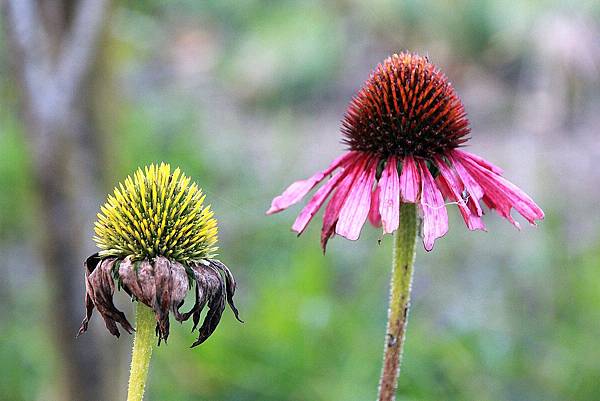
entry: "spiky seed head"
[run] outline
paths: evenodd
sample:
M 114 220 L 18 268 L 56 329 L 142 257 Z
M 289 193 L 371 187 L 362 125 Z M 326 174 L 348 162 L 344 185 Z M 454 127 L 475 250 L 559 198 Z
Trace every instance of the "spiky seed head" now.
M 445 75 L 425 57 L 414 54 L 403 53 L 389 57 L 378 66 L 349 105 L 342 126 L 342 131 L 345 136 L 344 142 L 353 150 L 369 152 L 385 157 L 392 155 L 403 156 L 410 155 L 430 158 L 451 148 L 456 148 L 466 141 L 470 130 L 463 104 Z
M 154 164 L 139 169 L 117 186 L 102 207 L 95 225 L 95 241 L 100 249 L 100 257 L 114 256 L 121 257 L 131 256 L 132 261 L 163 256 L 183 263 L 200 261 L 202 259 L 213 257 L 216 250 L 217 234 L 217 223 L 209 206 L 203 206 L 205 197 L 201 189 L 177 168 L 172 172 L 169 164 L 162 163 L 158 166 Z

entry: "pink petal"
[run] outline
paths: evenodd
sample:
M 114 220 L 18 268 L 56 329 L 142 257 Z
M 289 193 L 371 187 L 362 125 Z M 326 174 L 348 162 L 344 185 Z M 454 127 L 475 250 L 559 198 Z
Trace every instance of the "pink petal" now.
M 451 200 L 452 202 L 453 196 L 452 192 L 448 185 L 447 181 L 440 175 L 438 175 L 435 179 L 435 181 L 445 201 L 446 200 Z
M 454 202 L 456 202 L 460 212 L 467 226 L 471 230 L 485 230 L 485 227 L 480 216 L 473 214 L 467 205 L 467 202 L 462 198 L 462 194 L 464 186 L 456 174 L 440 157 L 436 157 L 435 160 L 440 173 L 436 180 L 439 188 L 444 196 Z
M 398 228 L 399 222 L 400 196 L 400 184 L 397 166 L 397 157 L 391 156 L 387 161 L 378 184 L 378 188 L 381 192 L 379 207 L 379 211 L 381 215 L 381 219 L 384 233 L 392 233 Z
M 321 243 L 324 253 L 326 250 L 327 241 L 334 235 L 335 228 L 341 208 L 350 190 L 360 174 L 365 168 L 368 157 L 364 156 L 359 156 L 356 162 L 350 167 L 348 167 L 348 173 L 337 187 L 331 199 L 325 209 L 323 219 L 323 225 L 321 235 Z
M 279 212 L 300 201 L 305 195 L 328 175 L 338 167 L 343 167 L 346 162 L 356 157 L 357 152 L 350 151 L 344 154 L 332 162 L 326 170 L 317 173 L 308 179 L 295 182 L 288 187 L 281 195 L 274 198 L 270 208 L 266 213 L 269 214 L 273 214 Z
M 375 178 L 377 162 L 374 158 L 368 161 L 366 168 L 360 174 L 352 186 L 341 209 L 335 231 L 338 234 L 350 240 L 357 240 L 367 217 L 370 208 L 371 196 L 371 190 Z
M 458 163 L 463 165 L 485 192 L 483 199 L 490 209 L 494 209 L 502 216 L 518 227 L 518 223 L 513 219 L 510 213 L 512 207 L 516 210 L 527 220 L 533 225 L 535 225 L 535 220 L 543 219 L 544 213 L 534 201 L 518 187 L 491 170 L 486 168 L 480 163 L 473 161 L 472 158 L 462 158 Z
M 371 224 L 375 227 L 381 227 L 382 223 L 381 216 L 379 209 L 380 195 L 381 189 L 379 185 L 377 185 L 374 190 L 371 197 L 371 201 L 369 213 L 368 218 Z
M 419 191 L 419 175 L 415 161 L 412 156 L 406 156 L 403 160 L 402 171 L 399 179 L 400 191 L 402 200 L 406 202 L 415 203 L 417 202 Z
M 483 197 L 484 193 L 481 187 L 458 160 L 462 157 L 462 154 L 453 152 L 447 155 L 447 156 L 451 162 L 453 167 L 463 184 L 469 197 L 468 204 L 471 210 L 475 212 L 478 216 L 482 216 L 483 213 L 478 201 Z
M 296 219 L 291 229 L 300 235 L 304 230 L 313 217 L 336 186 L 345 176 L 347 173 L 347 169 L 344 169 L 335 173 L 333 177 L 324 185 L 318 190 L 308 203 L 302 210 Z
M 477 164 L 487 169 L 492 171 L 497 174 L 502 175 L 504 171 L 499 167 L 484 159 L 477 155 L 461 150 L 455 149 L 452 153 L 458 153 L 459 157 L 464 159 L 464 158 L 468 159 Z
M 432 250 L 435 239 L 444 236 L 448 230 L 448 218 L 446 209 L 442 195 L 435 183 L 433 178 L 427 167 L 426 162 L 420 159 L 417 162 L 419 166 L 421 174 L 421 199 L 420 203 L 423 214 L 423 241 L 425 249 L 428 251 Z

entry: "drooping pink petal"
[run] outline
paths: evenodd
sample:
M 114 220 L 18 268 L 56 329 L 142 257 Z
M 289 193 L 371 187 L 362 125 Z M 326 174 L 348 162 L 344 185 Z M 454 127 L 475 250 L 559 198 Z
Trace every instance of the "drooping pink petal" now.
M 344 170 L 337 171 L 331 179 L 327 183 L 317 190 L 315 194 L 297 217 L 291 229 L 300 235 L 304 230 L 313 217 L 339 182 L 344 178 L 347 173 L 347 169 L 342 169 Z
M 445 235 L 448 230 L 448 217 L 443 197 L 434 181 L 432 176 L 428 169 L 425 160 L 417 159 L 421 175 L 421 196 L 420 203 L 423 214 L 423 241 L 425 249 L 429 251 L 433 249 L 434 242 L 436 239 Z
M 455 149 L 452 152 L 459 155 L 459 158 L 464 158 L 468 159 L 477 164 L 499 175 L 503 175 L 503 170 L 499 167 L 484 159 L 479 156 L 463 150 Z
M 494 209 L 502 216 L 519 228 L 519 225 L 512 217 L 510 213 L 512 208 L 518 211 L 530 224 L 535 225 L 535 220 L 540 220 L 544 218 L 544 213 L 534 201 L 518 187 L 491 170 L 485 167 L 481 163 L 475 162 L 472 158 L 459 155 L 454 159 L 465 168 L 478 183 L 485 193 L 483 200 L 490 209 Z
M 349 188 L 355 176 L 347 176 L 336 190 L 325 209 L 321 234 L 321 246 L 325 254 L 327 243 L 331 237 L 335 236 L 335 226 L 338 220 L 339 212 L 345 198 L 349 190 Z
M 356 157 L 357 152 L 352 151 L 344 154 L 332 162 L 326 170 L 319 172 L 307 179 L 295 182 L 288 187 L 282 194 L 274 198 L 270 208 L 266 213 L 269 214 L 273 214 L 281 211 L 298 202 L 315 186 L 338 167 L 342 167 L 349 161 Z
M 369 222 L 375 227 L 381 227 L 382 223 L 382 217 L 379 208 L 381 188 L 378 184 L 373 191 L 371 198 L 370 208 L 368 216 Z
M 378 188 L 381 191 L 379 203 L 379 209 L 384 233 L 392 233 L 398 228 L 399 222 L 400 196 L 400 184 L 397 166 L 397 157 L 391 156 L 387 161 L 378 184 Z
M 403 159 L 402 170 L 399 180 L 401 199 L 405 202 L 416 203 L 418 198 L 420 183 L 419 179 L 420 179 L 419 173 L 413 157 L 411 156 L 407 156 Z
M 338 234 L 350 240 L 358 240 L 360 232 L 366 220 L 370 208 L 371 198 L 371 191 L 375 178 L 377 163 L 377 159 L 370 159 L 364 169 L 353 184 L 340 211 L 335 231 Z
M 348 167 L 348 173 L 337 187 L 325 209 L 323 217 L 323 225 L 321 235 L 321 244 L 324 253 L 326 250 L 327 241 L 335 234 L 335 228 L 341 208 L 351 188 L 357 180 L 361 172 L 365 169 L 368 157 L 364 155 L 361 155 L 352 166 Z
M 441 174 L 437 177 L 436 181 L 440 190 L 444 196 L 454 202 L 456 202 L 460 212 L 467 226 L 471 230 L 485 230 L 485 227 L 481 217 L 471 211 L 462 195 L 464 186 L 454 171 L 439 156 L 435 158 L 437 168 Z
M 478 216 L 482 216 L 483 212 L 479 203 L 479 200 L 483 198 L 484 193 L 481 187 L 473 178 L 460 162 L 455 159 L 460 159 L 461 155 L 457 154 L 452 151 L 447 156 L 457 174 L 464 186 L 468 196 L 467 206 Z
M 451 200 L 452 202 L 453 195 L 451 190 L 448 185 L 447 181 L 440 175 L 439 175 L 434 179 L 442 195 L 444 200 Z

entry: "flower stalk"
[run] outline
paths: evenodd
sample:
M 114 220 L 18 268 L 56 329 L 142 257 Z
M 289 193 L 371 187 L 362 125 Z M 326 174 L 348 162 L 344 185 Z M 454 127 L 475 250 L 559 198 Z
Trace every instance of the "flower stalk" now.
M 415 255 L 417 228 L 417 209 L 415 203 L 401 203 L 399 225 L 394 237 L 393 260 L 390 288 L 390 296 L 387 327 L 384 349 L 384 361 L 379 386 L 379 401 L 393 401 L 395 397 L 402 355 L 402 351 L 407 323 Z
M 130 372 L 127 401 L 142 401 L 152 353 L 155 334 L 156 321 L 153 310 L 140 302 L 136 302 L 136 328 L 133 346 Z

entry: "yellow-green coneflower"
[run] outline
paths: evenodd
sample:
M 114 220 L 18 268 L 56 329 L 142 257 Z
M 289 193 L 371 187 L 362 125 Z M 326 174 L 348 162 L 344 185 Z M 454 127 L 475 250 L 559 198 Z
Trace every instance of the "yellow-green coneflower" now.
M 101 250 L 99 256 L 130 257 L 134 260 L 164 256 L 182 263 L 210 258 L 216 250 L 217 234 L 217 223 L 209 206 L 204 206 L 204 196 L 199 187 L 177 169 L 171 173 L 169 165 L 161 164 L 159 167 L 152 165 L 143 170 L 137 169 L 133 178 L 129 177 L 115 189 L 113 195 L 109 195 L 106 204 L 102 206 L 95 227 L 96 236 L 93 238 Z
M 210 206 L 205 205 L 203 191 L 177 168 L 171 172 L 170 165 L 162 163 L 140 169 L 117 186 L 101 208 L 95 227 L 95 241 L 101 250 L 85 260 L 86 288 L 86 312 L 79 334 L 86 332 L 93 309 L 97 308 L 110 332 L 118 337 L 120 333 L 116 323 L 131 334 L 133 328 L 123 313 L 116 308 L 112 300 L 115 288 L 122 288 L 136 302 L 136 329 L 128 400 L 141 400 L 151 352 L 153 332 L 158 336 L 158 341 L 167 340 L 169 333 L 169 311 L 182 323 L 192 317 L 195 331 L 202 311 L 207 304 L 208 311 L 192 348 L 202 343 L 216 330 L 227 301 L 239 321 L 238 312 L 233 302 L 236 285 L 233 275 L 225 265 L 215 258 L 218 226 Z M 195 304 L 188 312 L 180 311 L 188 291 L 195 286 Z

